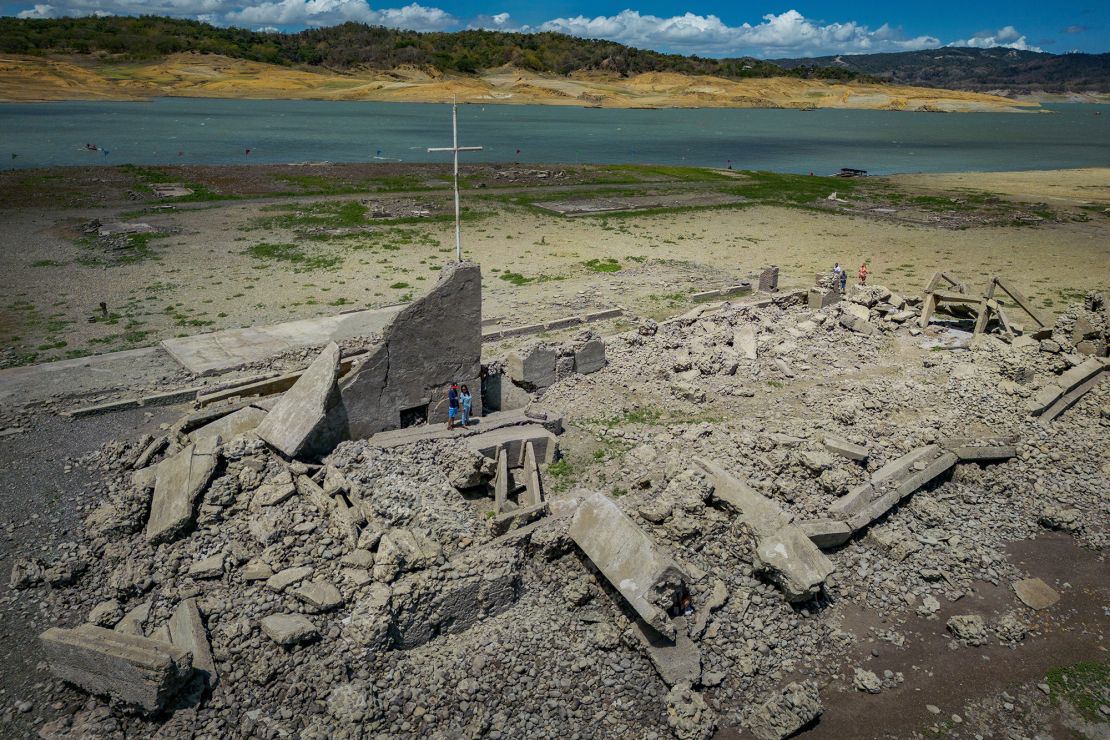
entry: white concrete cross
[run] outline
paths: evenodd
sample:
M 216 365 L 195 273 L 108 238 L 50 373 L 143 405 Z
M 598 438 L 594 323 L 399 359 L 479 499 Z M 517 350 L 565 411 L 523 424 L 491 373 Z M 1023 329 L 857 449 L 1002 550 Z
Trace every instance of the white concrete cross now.
M 454 199 L 456 235 L 456 256 L 458 261 L 462 262 L 461 251 L 460 199 L 459 193 L 458 170 L 458 152 L 482 151 L 483 147 L 459 147 L 458 142 L 457 115 L 457 105 L 453 99 L 452 107 L 453 147 L 428 148 L 427 152 L 443 152 L 448 151 L 453 152 L 454 164 Z

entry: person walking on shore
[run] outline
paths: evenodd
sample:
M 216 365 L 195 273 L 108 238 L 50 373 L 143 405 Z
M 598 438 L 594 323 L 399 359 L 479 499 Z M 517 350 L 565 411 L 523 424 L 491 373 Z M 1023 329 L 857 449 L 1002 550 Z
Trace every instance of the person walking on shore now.
M 460 405 L 460 397 L 458 385 L 453 382 L 448 393 L 448 430 L 453 430 L 456 426 L 455 422 L 459 413 Z
M 461 411 L 462 425 L 464 428 L 469 426 L 470 421 L 470 417 L 472 406 L 472 398 L 467 385 L 461 385 Z
M 858 275 L 859 285 L 866 285 L 867 278 L 870 271 L 868 270 L 866 262 L 861 264 L 859 270 Z

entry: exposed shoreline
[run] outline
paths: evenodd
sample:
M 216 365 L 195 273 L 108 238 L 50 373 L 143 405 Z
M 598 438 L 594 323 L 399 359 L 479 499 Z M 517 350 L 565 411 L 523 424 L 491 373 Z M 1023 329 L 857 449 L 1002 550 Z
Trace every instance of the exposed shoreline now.
M 0 55 L 0 102 L 44 102 L 68 100 L 135 101 L 159 97 L 182 97 L 281 100 L 346 100 L 443 103 L 523 104 L 607 108 L 691 108 L 850 109 L 937 112 L 1038 112 L 1040 103 L 983 93 L 861 82 L 839 83 L 791 78 L 755 78 L 739 80 L 671 73 L 644 73 L 625 78 L 610 73 L 577 73 L 564 77 L 541 75 L 517 69 L 501 68 L 470 76 L 450 76 L 419 68 L 340 73 L 270 65 L 213 55 L 175 54 L 153 63 L 103 64 L 75 57 L 66 59 Z

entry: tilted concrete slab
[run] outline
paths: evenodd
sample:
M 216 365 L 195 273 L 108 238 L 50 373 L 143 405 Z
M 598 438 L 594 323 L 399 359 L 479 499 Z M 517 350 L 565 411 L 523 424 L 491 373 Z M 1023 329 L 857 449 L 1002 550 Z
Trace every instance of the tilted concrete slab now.
M 188 598 L 181 602 L 167 623 L 170 641 L 175 646 L 190 653 L 194 670 L 203 674 L 208 688 L 213 688 L 219 683 L 215 664 L 206 630 L 194 598 Z
M 536 453 L 536 444 L 529 439 L 525 444 L 525 450 L 523 468 L 525 491 L 523 505 L 528 506 L 535 506 L 543 502 L 543 497 L 539 466 Z
M 376 433 L 401 427 L 403 412 L 421 415 L 430 423 L 446 422 L 448 418 L 448 390 L 452 382 L 468 385 L 473 392 L 473 416 L 481 416 L 481 274 L 477 263 L 463 262 L 444 265 L 437 283 L 431 291 L 402 309 L 383 330 L 381 343 L 372 348 L 365 359 L 341 385 L 342 404 L 346 412 L 347 436 L 352 439 L 366 438 Z
M 671 604 L 679 591 L 691 578 L 666 551 L 653 540 L 609 498 L 599 493 L 591 492 L 583 495 L 570 525 L 568 534 L 646 623 L 673 642 L 676 638 L 676 628 L 661 604 Z
M 349 313 L 288 322 L 267 326 L 231 329 L 200 335 L 162 340 L 161 345 L 170 356 L 184 367 L 195 374 L 208 375 L 239 368 L 299 348 L 324 344 L 354 337 L 380 334 L 388 324 L 405 306 L 398 305 Z
M 39 636 L 52 672 L 60 678 L 96 695 L 106 695 L 127 705 L 151 712 L 161 710 L 192 676 L 193 672 L 190 653 L 178 647 L 148 638 L 105 629 L 85 623 L 75 629 L 50 628 Z
M 284 393 L 255 430 L 258 436 L 288 457 L 296 457 L 330 453 L 346 431 L 346 420 L 337 383 L 340 354 L 339 346 L 331 342 L 290 389 Z
M 221 441 L 219 435 L 205 438 L 158 464 L 154 492 L 145 532 L 146 539 L 154 544 L 172 541 L 186 532 L 194 523 L 196 502 L 211 478 L 218 462 L 218 448 Z
M 867 459 L 868 455 L 868 450 L 864 447 L 830 435 L 825 435 L 822 440 L 822 444 L 829 452 L 854 461 L 862 461 Z
M 789 518 L 775 502 L 763 496 L 716 464 L 697 457 L 695 462 L 704 470 L 714 490 L 713 495 L 736 511 L 751 529 L 756 539 L 756 555 L 759 560 L 759 569 L 780 587 L 789 601 L 794 602 L 808 600 L 819 593 L 826 579 L 836 568 L 801 529 L 790 522 Z
M 853 532 L 858 531 L 883 515 L 899 502 L 953 467 L 959 460 L 958 456 L 934 444 L 918 448 L 886 464 L 873 475 L 870 482 L 860 485 L 830 506 L 829 513 L 834 518 L 846 521 Z
M 1103 374 L 1110 366 L 1107 360 L 1098 358 L 1090 358 L 1061 374 L 1051 383 L 1045 385 L 1026 405 L 1031 415 L 1042 417 L 1042 421 L 1051 422 L 1101 381 Z
M 640 618 L 633 623 L 633 629 L 653 665 L 668 688 L 680 683 L 695 685 L 700 684 L 702 673 L 702 656 L 699 648 L 689 636 L 684 625 L 678 623 L 675 640 L 668 640 Z M 685 622 L 685 618 L 678 618 L 676 622 Z
M 218 436 L 224 440 L 230 440 L 245 433 L 256 429 L 268 413 L 264 410 L 251 406 L 240 409 L 222 418 L 212 422 L 189 433 L 190 440 L 196 442 L 204 438 Z
M 806 520 L 798 522 L 798 526 L 817 547 L 824 549 L 836 547 L 848 541 L 852 534 L 852 530 L 845 521 L 833 519 L 820 519 L 816 520 Z

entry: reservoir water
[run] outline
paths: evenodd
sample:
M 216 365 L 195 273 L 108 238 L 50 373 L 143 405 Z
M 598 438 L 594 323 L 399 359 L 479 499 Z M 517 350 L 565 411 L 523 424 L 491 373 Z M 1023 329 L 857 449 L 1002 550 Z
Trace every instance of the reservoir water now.
M 567 106 L 459 105 L 460 144 L 484 146 L 484 151 L 462 155 L 463 162 L 576 163 L 644 163 L 705 166 L 825 174 L 847 167 L 865 169 L 874 174 L 1110 166 L 1110 105 L 1052 105 L 1046 113 L 983 113 L 953 114 L 852 110 L 674 109 L 648 110 L 588 109 Z M 426 153 L 427 146 L 450 146 L 450 106 L 438 104 L 165 98 L 144 102 L 68 102 L 0 105 L 0 168 L 103 164 L 211 164 L 392 161 L 445 162 L 448 155 Z M 107 151 L 87 151 L 86 143 Z

